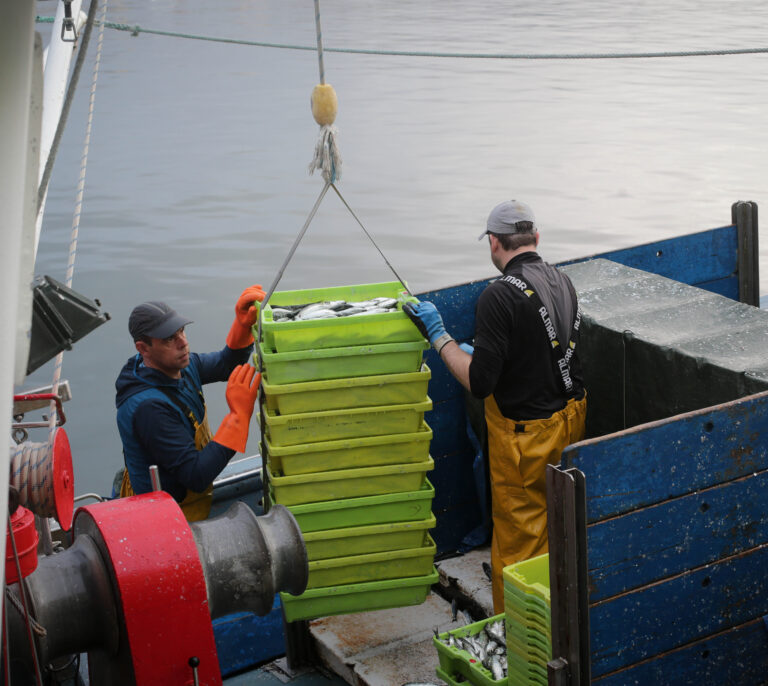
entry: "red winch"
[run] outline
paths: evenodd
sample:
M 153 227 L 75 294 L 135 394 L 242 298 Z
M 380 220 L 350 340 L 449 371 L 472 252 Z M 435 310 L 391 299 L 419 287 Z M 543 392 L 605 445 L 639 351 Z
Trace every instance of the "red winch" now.
M 30 615 L 46 632 L 34 635 L 40 665 L 75 654 L 87 653 L 90 683 L 118 686 L 217 685 L 222 684 L 211 621 L 236 611 L 250 611 L 263 616 L 270 611 L 276 591 L 298 594 L 305 589 L 308 577 L 307 551 L 297 523 L 288 509 L 276 504 L 267 515 L 258 517 L 244 503 L 235 503 L 221 516 L 189 524 L 173 497 L 160 491 L 78 508 L 74 520 L 74 542 L 67 550 L 40 558 L 37 569 L 25 579 Z M 11 654 L 32 662 L 26 628 L 19 612 L 8 613 Z M 18 596 L 18 584 L 8 587 Z

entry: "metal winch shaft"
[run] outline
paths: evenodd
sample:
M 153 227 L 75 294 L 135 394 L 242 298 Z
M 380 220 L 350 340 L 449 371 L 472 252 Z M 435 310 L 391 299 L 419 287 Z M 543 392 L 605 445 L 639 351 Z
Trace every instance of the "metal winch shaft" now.
M 252 510 L 241 501 L 230 507 L 227 512 L 219 517 L 190 524 L 200 556 L 206 583 L 210 614 L 213 619 L 238 611 L 251 611 L 259 615 L 265 615 L 271 610 L 275 593 L 280 590 L 299 595 L 306 587 L 308 576 L 308 560 L 300 530 L 292 514 L 284 506 L 273 506 L 267 515 L 256 517 Z

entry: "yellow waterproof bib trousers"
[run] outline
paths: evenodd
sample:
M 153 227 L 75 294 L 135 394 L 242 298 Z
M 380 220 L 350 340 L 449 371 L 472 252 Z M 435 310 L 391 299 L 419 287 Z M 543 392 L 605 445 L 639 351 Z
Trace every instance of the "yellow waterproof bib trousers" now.
M 546 464 L 559 464 L 563 448 L 584 438 L 586 410 L 586 396 L 580 400 L 571 399 L 564 408 L 545 419 L 517 421 L 503 417 L 494 398 L 492 394 L 485 399 L 485 412 L 487 424 L 492 505 L 493 533 L 491 545 L 492 585 L 494 613 L 504 612 L 504 600 L 502 570 L 506 566 L 547 552 Z
M 187 521 L 199 521 L 207 518 L 210 512 L 212 500 L 213 484 L 200 493 L 189 490 L 180 505 Z M 213 438 L 209 425 L 206 408 L 202 423 L 195 422 L 195 446 L 197 450 L 202 450 Z M 130 481 L 127 468 L 123 474 L 120 492 L 120 497 L 126 497 L 134 494 Z

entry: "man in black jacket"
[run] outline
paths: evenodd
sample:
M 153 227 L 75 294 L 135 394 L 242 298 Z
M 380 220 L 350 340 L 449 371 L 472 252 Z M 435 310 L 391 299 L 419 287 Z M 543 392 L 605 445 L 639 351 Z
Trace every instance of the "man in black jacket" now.
M 586 398 L 576 348 L 580 318 L 576 293 L 568 277 L 543 261 L 536 251 L 540 237 L 532 210 L 524 203 L 514 200 L 501 203 L 492 210 L 480 239 L 487 235 L 493 264 L 503 275 L 484 290 L 477 301 L 474 346 L 458 345 L 446 331 L 435 305 L 426 301 L 405 309 L 429 340 L 453 376 L 476 397 L 484 399 L 488 441 L 494 530 L 491 551 L 494 611 L 504 611 L 502 571 L 505 566 L 547 552 L 546 495 L 545 483 L 546 465 L 559 462 L 561 452 L 568 444 L 583 439 L 586 410 Z

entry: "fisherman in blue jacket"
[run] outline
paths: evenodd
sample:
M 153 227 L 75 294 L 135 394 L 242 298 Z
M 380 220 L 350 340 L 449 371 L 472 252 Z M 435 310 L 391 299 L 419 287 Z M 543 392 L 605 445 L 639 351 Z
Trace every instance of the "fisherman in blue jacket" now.
M 236 316 L 222 350 L 204 354 L 190 353 L 185 327 L 192 322 L 162 302 L 145 302 L 134 308 L 129 319 L 129 327 L 137 352 L 123 367 L 116 382 L 117 423 L 122 442 L 126 469 L 120 489 L 120 497 L 152 491 L 149 467 L 157 464 L 161 487 L 177 500 L 189 521 L 204 519 L 210 512 L 213 479 L 220 473 L 234 454 L 245 450 L 250 422 L 261 376 L 247 362 L 253 347 L 252 327 L 257 317 L 257 302 L 263 301 L 265 294 L 259 285 L 254 285 L 244 290 L 235 307 Z M 202 388 L 203 384 L 228 380 L 225 396 L 230 410 L 213 436 L 210 431 Z

